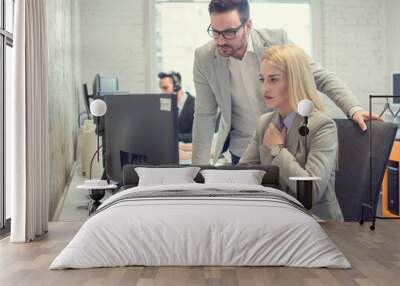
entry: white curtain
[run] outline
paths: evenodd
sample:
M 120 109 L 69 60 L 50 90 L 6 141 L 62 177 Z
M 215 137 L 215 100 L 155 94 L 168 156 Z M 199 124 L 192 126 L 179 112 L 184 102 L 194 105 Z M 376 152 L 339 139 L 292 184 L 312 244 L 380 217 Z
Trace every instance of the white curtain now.
M 14 35 L 14 60 L 13 87 L 14 93 L 10 101 L 10 117 L 7 125 L 10 138 L 6 139 L 10 146 L 6 146 L 8 160 L 10 168 L 10 181 L 12 206 L 11 217 L 11 231 L 10 242 L 28 242 L 48 231 L 48 98 L 47 94 L 48 80 L 47 72 L 48 57 L 46 17 L 46 6 L 45 0 L 16 0 L 15 4 Z

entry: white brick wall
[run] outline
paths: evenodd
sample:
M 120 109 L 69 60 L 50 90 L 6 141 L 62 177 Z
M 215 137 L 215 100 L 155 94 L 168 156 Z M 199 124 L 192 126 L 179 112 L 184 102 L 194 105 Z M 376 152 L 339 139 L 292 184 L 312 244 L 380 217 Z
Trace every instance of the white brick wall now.
M 103 76 L 114 76 L 119 78 L 119 85 L 121 90 L 135 92 L 143 92 L 145 88 L 145 58 L 144 35 L 144 0 L 120 0 L 116 1 L 104 0 L 79 0 L 80 22 L 80 38 L 82 83 L 88 83 L 90 92 L 95 74 L 98 73 Z
M 400 19 L 397 15 L 400 11 L 400 0 L 317 0 L 321 15 L 319 26 L 320 36 L 316 38 L 320 44 L 318 57 L 323 65 L 329 70 L 334 72 L 348 85 L 359 100 L 364 108 L 368 109 L 368 94 L 391 93 L 390 80 L 390 72 L 394 70 L 400 70 Z M 122 89 L 134 92 L 143 92 L 148 84 L 146 80 L 152 82 L 154 78 L 154 67 L 149 67 L 148 63 L 153 61 L 154 66 L 155 56 L 148 44 L 153 39 L 149 39 L 149 29 L 152 19 L 146 19 L 148 0 L 121 0 L 117 1 L 101 0 L 80 0 L 79 5 L 81 26 L 80 37 L 82 82 L 88 82 L 90 89 L 95 73 L 107 76 L 117 76 L 120 80 L 120 85 Z M 329 104 L 328 111 L 333 115 L 339 116 L 341 112 L 333 104 Z
M 385 18 L 385 0 L 322 0 L 322 59 L 325 67 L 329 70 L 334 72 L 348 85 L 359 100 L 364 108 L 368 109 L 368 94 L 383 94 L 388 92 L 389 84 L 388 70 L 386 62 L 387 53 L 386 46 L 387 29 Z
M 387 44 L 388 51 L 387 58 L 387 64 L 389 71 L 389 73 L 393 71 L 400 71 L 400 16 L 399 18 L 400 10 L 400 0 L 387 0 L 387 25 L 388 29 Z
M 391 94 L 391 71 L 400 71 L 400 16 L 400 0 L 322 0 L 322 61 L 325 67 L 337 73 L 350 87 L 361 103 L 364 108 L 368 109 L 368 94 Z M 378 114 L 383 103 L 382 101 L 374 101 Z M 330 108 L 331 112 L 338 109 Z

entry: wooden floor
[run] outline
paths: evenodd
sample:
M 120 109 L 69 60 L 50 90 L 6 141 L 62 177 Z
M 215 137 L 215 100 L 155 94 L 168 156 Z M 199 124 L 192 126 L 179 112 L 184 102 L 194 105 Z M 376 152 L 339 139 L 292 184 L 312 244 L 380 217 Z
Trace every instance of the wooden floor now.
M 360 226 L 356 223 L 329 223 L 322 225 L 332 239 L 344 253 L 352 264 L 353 268 L 348 270 L 328 269 L 311 269 L 280 267 L 137 267 L 107 268 L 83 270 L 48 270 L 50 263 L 68 242 L 80 227 L 82 223 L 50 223 L 50 229 L 47 235 L 29 244 L 10 244 L 7 238 L 0 241 L 0 285 L 50 285 L 54 286 L 63 285 L 73 286 L 78 285 L 165 285 L 169 286 L 190 285 L 306 285 L 400 285 L 400 222 L 379 222 L 374 232 L 369 230 L 368 225 Z

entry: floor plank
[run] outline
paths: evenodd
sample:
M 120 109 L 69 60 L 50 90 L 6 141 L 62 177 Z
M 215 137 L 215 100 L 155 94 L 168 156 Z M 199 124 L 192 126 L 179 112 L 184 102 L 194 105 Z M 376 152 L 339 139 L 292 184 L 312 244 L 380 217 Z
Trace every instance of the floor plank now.
M 170 286 L 191 285 L 200 286 L 227 285 L 231 286 L 297 285 L 313 286 L 322 285 L 353 285 L 357 286 L 384 285 L 399 285 L 398 273 L 400 273 L 400 222 L 378 222 L 376 231 L 370 231 L 368 224 L 361 226 L 356 223 L 326 223 L 322 225 L 330 237 L 343 252 L 352 264 L 353 269 L 314 269 L 278 267 L 127 267 L 73 270 L 62 270 L 50 271 L 48 267 L 57 254 L 64 248 L 83 223 L 64 223 L 56 222 L 49 225 L 49 233 L 31 243 L 26 244 L 16 243 L 9 243 L 8 238 L 0 240 L 0 285 L 68 285 L 125 285 L 148 286 Z

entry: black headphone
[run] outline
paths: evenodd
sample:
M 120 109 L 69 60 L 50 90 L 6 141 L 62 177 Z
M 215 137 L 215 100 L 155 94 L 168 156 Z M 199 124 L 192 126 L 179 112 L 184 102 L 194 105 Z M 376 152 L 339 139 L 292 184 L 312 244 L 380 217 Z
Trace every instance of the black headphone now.
M 182 89 L 181 84 L 181 77 L 180 73 L 179 73 L 172 71 L 171 70 L 170 74 L 173 81 L 174 91 L 175 92 L 177 92 L 181 90 Z
M 172 71 L 168 73 L 160 72 L 158 75 L 158 77 L 161 79 L 166 77 L 170 77 L 172 79 L 173 85 L 173 91 L 176 92 L 180 91 L 182 89 L 181 84 L 181 77 L 180 73 L 173 71 Z

